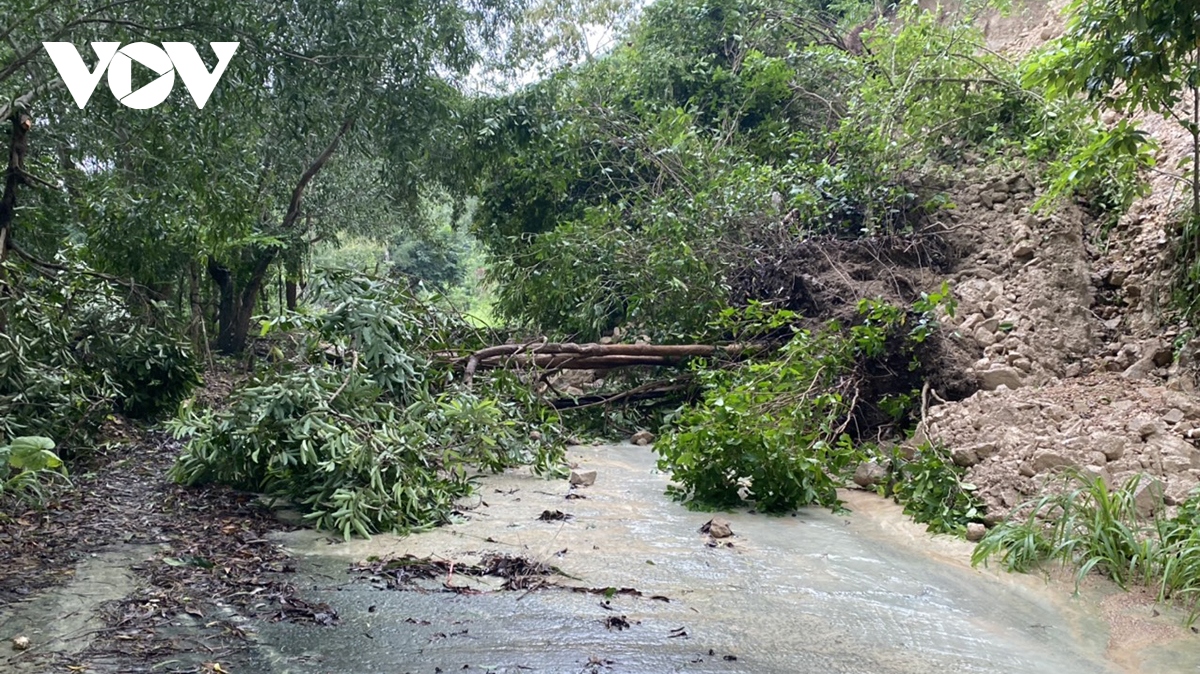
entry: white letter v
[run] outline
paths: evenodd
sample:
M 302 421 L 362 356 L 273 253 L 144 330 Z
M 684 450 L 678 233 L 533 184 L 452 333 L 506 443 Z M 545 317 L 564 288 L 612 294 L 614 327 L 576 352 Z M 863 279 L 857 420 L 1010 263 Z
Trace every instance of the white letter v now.
M 218 60 L 213 70 L 209 72 L 192 44 L 181 42 L 163 42 L 163 47 L 173 63 L 176 71 L 180 76 L 198 108 L 203 108 L 239 46 L 240 42 L 209 42 L 210 46 Z
M 43 45 L 59 73 L 61 78 L 74 98 L 80 109 L 84 108 L 116 52 L 120 46 L 120 42 L 92 42 L 91 46 L 97 57 L 97 61 L 94 71 L 89 71 L 75 47 L 69 42 L 44 42 Z

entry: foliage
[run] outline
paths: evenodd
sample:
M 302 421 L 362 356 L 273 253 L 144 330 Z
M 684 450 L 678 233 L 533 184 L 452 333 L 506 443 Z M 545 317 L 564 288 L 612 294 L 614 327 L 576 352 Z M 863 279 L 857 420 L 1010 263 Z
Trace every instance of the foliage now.
M 516 77 L 523 79 L 519 69 L 531 67 L 544 74 L 583 62 L 589 62 L 600 56 L 618 40 L 636 16 L 643 3 L 632 0 L 536 0 L 529 3 L 517 22 L 508 50 L 508 68 L 517 69 Z
M 7 331 L 0 332 L 0 438 L 33 435 L 57 437 L 64 447 L 74 450 L 86 444 L 103 420 L 117 409 L 132 417 L 151 418 L 174 408 L 198 382 L 197 364 L 189 346 L 172 332 L 170 315 L 161 306 L 142 304 L 117 292 L 112 285 L 88 276 L 90 269 L 79 267 L 61 277 L 32 276 L 19 285 L 9 285 L 9 297 L 0 298 L 0 312 L 8 317 Z
M 939 445 L 924 443 L 915 450 L 911 459 L 898 452 L 891 457 L 889 483 L 880 487 L 881 495 L 889 495 L 904 508 L 904 512 L 918 522 L 925 524 L 930 532 L 960 535 L 965 535 L 967 523 L 981 521 L 985 504 L 975 494 L 975 486 L 963 480 L 963 469 L 954 464 L 945 448 Z
M 936 303 L 923 312 L 909 312 L 881 302 L 864 301 L 859 309 L 859 323 L 846 329 L 832 321 L 816 331 L 792 327 L 793 335 L 771 360 L 730 365 L 699 363 L 694 369 L 704 392 L 699 404 L 681 409 L 665 436 L 656 444 L 662 470 L 669 470 L 678 484 L 671 489 L 676 497 L 698 507 L 728 507 L 748 501 L 761 511 L 777 512 L 811 504 L 838 507 L 836 492 L 844 472 L 865 458 L 846 431 L 857 405 L 874 401 L 861 400 L 868 364 L 889 360 L 897 354 L 911 364 L 913 346 L 924 340 L 935 325 L 932 318 Z M 786 311 L 769 312 L 754 303 L 744 312 L 727 311 L 722 319 L 742 335 L 765 334 L 793 323 L 798 316 Z
M 237 389 L 225 410 L 188 410 L 170 427 L 188 442 L 172 474 L 187 484 L 215 481 L 291 499 L 316 526 L 340 532 L 347 537 L 394 530 L 405 531 L 447 521 L 458 498 L 468 494 L 475 474 L 530 463 L 539 474 L 559 471 L 563 449 L 553 415 L 534 406 L 521 383 L 501 373 L 494 378 L 477 380 L 471 389 L 451 381 L 450 371 L 432 361 L 429 354 L 471 330 L 415 299 L 395 284 L 343 273 L 331 273 L 317 279 L 312 313 L 289 315 L 264 326 L 264 333 L 297 345 L 294 359 L 285 359 Z
M 1153 517 L 1144 518 L 1139 515 L 1137 495 L 1143 476 L 1135 476 L 1119 487 L 1111 488 L 1102 478 L 1074 475 L 1069 478 L 1073 488 L 1044 495 L 1032 503 L 1019 507 L 1010 518 L 989 532 L 979 543 L 972 557 L 972 563 L 978 565 L 994 557 L 1009 571 L 1027 572 L 1044 563 L 1056 562 L 1077 568 L 1077 582 L 1093 570 L 1105 575 L 1122 587 L 1138 584 L 1157 589 L 1160 600 L 1174 600 L 1190 609 L 1189 623 L 1200 617 L 1200 530 L 1196 526 L 1200 509 L 1200 492 L 1195 492 L 1179 507 L 1176 516 L 1164 517 L 1160 491 Z
M 747 300 L 776 301 L 787 308 L 789 284 L 762 289 L 745 282 L 772 264 L 788 267 L 781 244 L 822 236 L 849 239 L 909 232 L 942 206 L 936 187 L 949 166 L 975 152 L 1025 148 L 1049 158 L 1071 141 L 1039 97 L 1022 88 L 1016 67 L 980 49 L 984 38 L 969 20 L 939 22 L 936 13 L 907 8 L 863 35 L 870 49 L 853 50 L 842 40 L 864 8 L 856 3 L 839 3 L 836 14 L 814 4 L 757 0 L 665 0 L 650 5 L 622 45 L 603 57 L 506 96 L 476 102 L 463 132 L 484 191 L 475 230 L 491 255 L 491 276 L 497 282 L 497 311 L 502 317 L 546 330 L 594 340 L 619 325 L 633 325 L 658 342 L 712 338 L 709 317 L 728 307 L 744 307 Z
M 11 497 L 28 502 L 38 502 L 44 500 L 46 486 L 55 479 L 65 479 L 66 472 L 61 460 L 53 451 L 55 444 L 50 438 L 35 436 L 20 436 L 12 439 L 8 445 L 0 446 L 0 499 Z
M 312 244 L 342 231 L 357 232 L 410 207 L 444 167 L 438 125 L 450 122 L 462 79 L 478 64 L 481 51 L 511 24 L 522 3 L 508 0 L 371 0 L 349 3 L 286 3 L 271 9 L 225 0 L 178 3 L 85 1 L 28 6 L 5 29 L 6 41 L 0 48 L 0 120 L 7 124 L 18 97 L 37 121 L 29 133 L 28 179 L 18 184 L 13 222 L 0 223 L 8 238 L 45 261 L 64 253 L 96 270 L 148 287 L 158 298 L 190 307 L 195 342 L 214 335 L 220 350 L 239 351 L 245 343 L 247 328 L 270 284 L 303 283 L 303 265 Z M 163 104 L 148 110 L 127 110 L 101 87 L 83 111 L 78 109 L 40 45 L 43 40 L 67 41 L 81 48 L 88 63 L 87 43 L 100 40 L 127 43 L 148 40 L 196 43 L 203 58 L 211 59 L 208 40 L 238 40 L 240 46 L 203 111 L 198 111 L 180 85 Z

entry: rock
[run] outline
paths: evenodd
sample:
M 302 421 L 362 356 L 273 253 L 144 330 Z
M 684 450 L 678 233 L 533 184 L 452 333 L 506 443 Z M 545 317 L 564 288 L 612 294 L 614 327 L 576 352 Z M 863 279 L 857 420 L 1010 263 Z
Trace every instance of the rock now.
M 1177 408 L 1173 408 L 1164 414 L 1162 418 L 1165 423 L 1173 425 L 1177 424 L 1183 421 L 1185 417 L 1185 415 L 1183 411 Z
M 875 461 L 871 460 L 859 464 L 855 471 L 853 478 L 855 484 L 865 489 L 871 489 L 886 480 L 888 472 L 886 468 Z
M 1154 359 L 1152 355 L 1140 359 L 1131 365 L 1122 372 L 1120 376 L 1125 379 L 1132 380 L 1139 380 L 1147 378 L 1155 369 Z
M 968 541 L 976 542 L 982 539 L 987 534 L 987 528 L 983 523 L 973 522 L 967 524 L 966 537 Z
M 654 441 L 654 435 L 648 431 L 644 430 L 640 430 L 632 435 L 631 439 L 630 439 L 633 444 L 642 446 L 650 444 Z
M 1178 455 L 1162 456 L 1162 466 L 1164 474 L 1187 474 L 1193 467 L 1193 463 L 1190 457 Z
M 1130 400 L 1117 400 L 1110 403 L 1111 409 L 1117 412 L 1122 412 L 1122 413 L 1131 411 L 1135 405 L 1134 401 Z
M 993 442 L 984 442 L 968 447 L 978 457 L 979 461 L 985 460 L 997 454 L 998 450 L 997 444 Z
M 1165 431 L 1165 424 L 1157 419 L 1151 419 L 1140 417 L 1131 420 L 1127 426 L 1127 430 L 1136 433 L 1143 441 L 1152 436 L 1157 435 Z
M 713 518 L 700 527 L 700 532 L 705 533 L 716 539 L 731 537 L 733 533 L 729 522 L 722 518 Z
M 989 317 L 978 322 L 978 330 L 989 333 L 995 333 L 999 328 L 1001 322 L 999 317 Z
M 951 458 L 956 465 L 963 467 L 970 467 L 979 463 L 980 459 L 972 447 L 955 447 L 950 450 Z
M 1032 461 L 1032 466 L 1035 472 L 1039 473 L 1051 471 L 1057 468 L 1067 466 L 1073 466 L 1076 464 L 1071 460 L 1058 453 L 1051 450 L 1040 450 L 1034 453 Z
M 1134 503 L 1139 515 L 1149 517 L 1162 508 L 1164 504 L 1164 485 L 1159 479 L 1143 476 L 1139 482 L 1134 493 Z
M 1022 380 L 1020 375 L 1016 369 L 1008 367 L 998 367 L 979 373 L 979 379 L 981 387 L 986 390 L 995 390 L 1002 385 L 1012 389 L 1020 388 L 1022 385 Z
M 1012 256 L 1016 259 L 1021 259 L 1031 257 L 1035 254 L 1035 247 L 1032 241 L 1025 240 L 1015 244 L 1012 250 Z
M 1123 286 L 1129 275 L 1129 270 L 1113 269 L 1107 273 L 1106 283 L 1113 287 L 1119 288 Z
M 597 473 L 594 469 L 589 471 L 571 471 L 569 479 L 569 483 L 574 486 L 592 486 L 595 482 L 597 477 Z
M 1106 468 L 1095 466 L 1085 466 L 1080 469 L 1080 476 L 1092 481 L 1099 479 L 1108 487 L 1112 488 L 1112 478 Z
M 30 647 L 31 643 L 28 637 L 22 636 L 17 636 L 12 639 L 12 649 L 15 651 L 25 651 Z

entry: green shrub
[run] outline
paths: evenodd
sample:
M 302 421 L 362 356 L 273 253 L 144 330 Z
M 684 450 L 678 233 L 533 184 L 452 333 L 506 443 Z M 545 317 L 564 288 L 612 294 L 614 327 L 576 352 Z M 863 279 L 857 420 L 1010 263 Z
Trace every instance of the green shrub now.
M 984 505 L 975 493 L 975 486 L 963 480 L 964 470 L 953 463 L 944 447 L 926 443 L 917 448 L 911 459 L 907 459 L 897 451 L 891 458 L 891 471 L 889 483 L 880 488 L 881 495 L 889 495 L 904 508 L 904 512 L 918 522 L 925 524 L 930 532 L 965 535 L 967 523 L 982 521 Z
M 318 528 L 335 530 L 347 537 L 386 531 L 404 531 L 447 522 L 457 499 L 469 493 L 476 474 L 529 464 L 542 475 L 561 470 L 563 448 L 555 418 L 525 397 L 526 386 L 505 373 L 478 377 L 471 389 L 450 381 L 450 372 L 428 358 L 463 326 L 419 303 L 396 284 L 333 272 L 313 281 L 315 309 L 311 314 L 293 314 L 265 327 L 264 332 L 285 331 L 300 351 L 234 391 L 226 409 L 188 410 L 170 425 L 175 435 L 188 441 L 171 475 L 185 484 L 217 482 L 292 500 Z
M 842 475 L 865 457 L 845 432 L 858 405 L 880 401 L 862 399 L 873 394 L 865 384 L 868 365 L 897 359 L 916 371 L 914 347 L 927 339 L 937 325 L 932 316 L 939 305 L 951 304 L 946 290 L 924 298 L 912 312 L 879 301 L 863 301 L 859 307 L 859 323 L 845 330 L 834 321 L 816 331 L 793 329 L 794 334 L 770 361 L 726 364 L 699 362 L 694 369 L 704 391 L 700 403 L 682 409 L 656 447 L 660 455 L 660 467 L 671 472 L 676 483 L 670 493 L 697 507 L 729 507 L 749 500 L 757 510 L 777 512 L 811 504 L 839 507 L 836 490 L 842 483 Z M 754 304 L 744 312 L 725 311 L 724 321 L 738 323 L 736 330 L 742 338 L 770 333 L 796 320 L 797 314 L 785 311 L 769 312 Z
M 9 285 L 10 294 L 0 298 L 0 313 L 7 318 L 7 329 L 0 333 L 0 437 L 35 436 L 55 437 L 67 452 L 88 445 L 102 422 L 117 409 L 132 417 L 150 418 L 175 408 L 199 381 L 198 366 L 189 346 L 173 334 L 169 312 L 154 303 L 134 301 L 130 295 L 86 275 L 87 269 L 80 266 L 79 273 L 55 278 L 17 273 L 18 267 L 10 266 L 9 278 L 21 280 Z

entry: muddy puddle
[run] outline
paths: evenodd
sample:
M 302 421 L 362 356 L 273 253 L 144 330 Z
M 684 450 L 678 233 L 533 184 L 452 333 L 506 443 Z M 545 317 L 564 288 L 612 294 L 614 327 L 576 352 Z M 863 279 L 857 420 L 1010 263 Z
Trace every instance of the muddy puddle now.
M 0 634 L 10 637 L 20 635 L 28 639 L 34 646 L 25 652 L 0 648 L 0 672 L 45 672 L 45 665 L 34 658 L 48 653 L 70 655 L 84 650 L 105 625 L 96 612 L 104 602 L 121 599 L 135 588 L 135 579 L 130 567 L 152 554 L 152 546 L 127 545 L 105 552 L 90 555 L 75 567 L 71 580 L 65 584 L 33 595 L 24 600 L 0 608 Z
M 299 582 L 307 599 L 326 601 L 341 613 L 341 626 L 332 629 L 279 623 L 259 627 L 259 656 L 276 672 L 622 672 L 656 674 L 667 672 L 821 673 L 984 672 L 1075 673 L 1200 671 L 1200 638 L 1181 626 L 1181 617 L 1167 610 L 1158 616 L 1149 601 L 1096 584 L 1073 597 L 1071 583 L 969 568 L 970 544 L 926 534 L 889 503 L 868 494 L 846 492 L 851 514 L 837 515 L 813 509 L 782 518 L 742 513 L 724 515 L 736 536 L 717 542 L 697 532 L 712 514 L 690 512 L 662 495 L 667 479 L 654 468 L 654 456 L 646 447 L 622 446 L 573 448 L 570 459 L 599 475 L 595 485 L 575 490 L 586 498 L 568 500 L 569 484 L 514 474 L 488 478 L 461 523 L 405 538 L 389 536 L 345 543 L 308 531 L 280 535 L 299 560 Z M 520 557 L 562 570 L 552 583 L 590 589 L 631 588 L 641 593 L 598 594 L 547 587 L 499 592 L 499 583 L 447 571 L 447 577 L 397 590 L 347 573 L 351 564 L 410 555 L 466 565 L 496 554 Z M 545 521 L 544 512 L 562 511 L 567 519 Z M 445 591 L 444 582 L 469 590 Z

